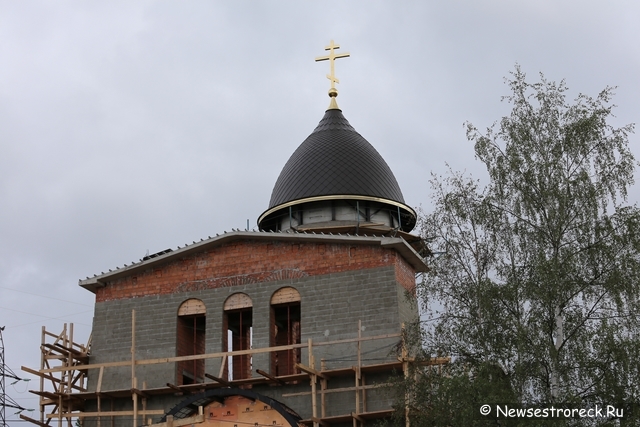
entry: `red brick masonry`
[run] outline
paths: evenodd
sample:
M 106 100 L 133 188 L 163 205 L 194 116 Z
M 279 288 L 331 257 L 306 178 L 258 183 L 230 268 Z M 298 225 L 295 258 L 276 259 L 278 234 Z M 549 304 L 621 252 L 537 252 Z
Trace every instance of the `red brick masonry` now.
M 395 266 L 397 282 L 412 293 L 415 287 L 415 271 L 396 250 L 384 248 L 379 245 L 353 245 L 338 243 L 322 243 L 274 241 L 270 242 L 247 240 L 230 243 L 194 254 L 187 255 L 183 258 L 170 261 L 165 264 L 150 268 L 142 273 L 135 274 L 108 282 L 106 286 L 96 290 L 96 302 L 106 301 L 152 295 L 161 295 L 187 291 L 225 287 L 237 285 L 319 275 L 387 266 Z

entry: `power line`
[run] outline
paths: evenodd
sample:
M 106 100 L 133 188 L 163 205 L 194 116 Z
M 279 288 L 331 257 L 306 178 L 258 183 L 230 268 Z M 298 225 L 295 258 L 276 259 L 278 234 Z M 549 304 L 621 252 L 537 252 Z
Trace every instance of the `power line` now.
M 0 286 L 0 289 L 3 289 L 12 291 L 25 294 L 34 296 L 38 296 L 50 300 L 55 300 L 72 304 L 80 305 L 89 307 L 93 307 L 92 306 L 91 304 L 87 304 L 71 301 L 65 299 L 61 299 L 45 295 L 29 292 L 11 288 L 3 287 L 5 286 Z
M 17 409 L 19 413 L 26 409 L 13 400 L 11 397 L 6 394 L 6 378 L 10 378 L 16 380 L 16 382 L 22 380 L 22 378 L 18 377 L 10 368 L 5 365 L 5 361 L 4 342 L 2 336 L 2 331 L 6 328 L 0 326 L 0 427 L 8 427 L 6 420 L 6 408 L 12 408 Z
M 45 319 L 56 320 L 67 318 L 71 316 L 88 313 L 94 310 L 89 310 L 81 312 L 69 314 L 57 317 L 44 316 L 44 315 L 27 312 L 13 309 L 4 307 L 0 307 L 0 309 L 7 310 L 19 313 L 40 317 Z M 10 329 L 22 326 L 40 322 L 40 320 L 35 321 L 16 325 L 9 325 Z M 91 326 L 83 323 L 73 322 L 77 324 L 81 324 L 87 326 Z

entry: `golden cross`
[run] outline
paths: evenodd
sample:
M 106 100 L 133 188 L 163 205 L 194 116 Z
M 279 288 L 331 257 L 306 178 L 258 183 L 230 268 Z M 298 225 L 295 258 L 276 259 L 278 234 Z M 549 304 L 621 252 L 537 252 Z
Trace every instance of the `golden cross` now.
M 335 83 L 339 83 L 339 79 L 335 78 L 334 60 L 340 58 L 349 57 L 350 55 L 349 53 L 345 53 L 337 54 L 333 51 L 340 48 L 340 46 L 335 44 L 332 39 L 329 46 L 325 47 L 325 50 L 330 51 L 329 55 L 315 58 L 316 62 L 320 61 L 329 60 L 330 62 L 330 69 L 331 73 L 326 76 L 331 82 L 331 89 L 336 90 Z

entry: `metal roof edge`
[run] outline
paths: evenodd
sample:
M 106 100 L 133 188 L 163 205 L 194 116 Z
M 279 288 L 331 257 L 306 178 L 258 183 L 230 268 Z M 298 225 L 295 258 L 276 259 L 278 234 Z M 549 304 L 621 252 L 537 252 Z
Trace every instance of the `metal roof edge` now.
M 394 238 L 387 238 L 393 241 L 381 242 L 381 246 L 386 247 L 391 247 L 403 256 L 407 261 L 417 272 L 421 272 L 423 273 L 429 271 L 429 269 L 424 260 L 403 238 L 398 237 Z
M 321 241 L 335 243 L 348 243 L 365 244 L 379 242 L 381 246 L 393 248 L 405 258 L 417 271 L 422 272 L 428 271 L 428 268 L 418 253 L 401 237 L 393 237 L 333 234 L 296 232 L 232 231 L 180 248 L 171 251 L 150 259 L 140 261 L 118 269 L 79 281 L 80 286 L 94 293 L 100 288 L 106 286 L 106 282 L 128 276 L 146 270 L 152 266 L 166 263 L 174 259 L 183 257 L 189 254 L 239 240 L 277 240 L 309 242 Z

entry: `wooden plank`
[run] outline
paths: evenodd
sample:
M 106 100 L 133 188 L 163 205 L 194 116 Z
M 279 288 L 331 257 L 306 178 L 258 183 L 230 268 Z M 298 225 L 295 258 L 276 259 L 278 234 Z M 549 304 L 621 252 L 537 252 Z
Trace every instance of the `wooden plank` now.
M 39 376 L 39 377 L 47 379 L 53 382 L 60 382 L 60 379 L 57 378 L 51 375 L 44 374 L 24 366 L 22 366 L 21 369 L 22 370 L 33 375 Z
M 369 420 L 374 419 L 388 417 L 394 414 L 395 410 L 391 409 L 387 410 L 384 410 L 374 411 L 363 413 L 357 414 L 363 419 Z
M 335 345 L 336 344 L 347 343 L 361 341 L 366 341 L 400 337 L 403 335 L 400 333 L 393 333 L 391 334 L 387 334 L 375 336 L 358 338 L 345 339 L 332 341 L 322 342 L 315 342 L 314 345 L 317 346 Z
M 408 355 L 408 351 L 406 345 L 404 333 L 403 334 L 402 341 L 401 359 L 400 359 L 403 363 L 403 372 L 406 384 L 409 374 L 409 364 L 407 360 Z M 405 427 L 410 427 L 410 418 L 409 414 L 410 398 L 411 397 L 407 390 L 405 392 Z M 402 328 L 403 332 L 405 331 L 405 326 L 402 322 Z
M 141 414 L 138 408 L 138 396 L 136 393 L 132 393 L 131 396 L 133 403 L 133 427 L 137 427 L 138 423 L 138 418 Z M 144 416 L 143 414 L 143 418 L 144 420 Z M 134 380 L 136 379 L 135 377 Z
M 218 378 L 222 378 L 224 371 L 228 358 L 223 356 L 221 359 L 221 361 L 219 373 Z
M 306 373 L 311 375 L 315 375 L 321 378 L 325 378 L 325 377 L 324 373 L 322 373 L 310 367 L 304 365 L 300 363 L 295 363 L 295 367 Z
M 240 351 L 236 352 L 225 352 L 201 355 L 197 355 L 155 359 L 135 360 L 135 332 L 132 326 L 132 357 L 130 362 L 110 362 L 101 364 L 52 368 L 47 366 L 47 370 L 42 369 L 36 375 L 46 378 L 50 381 L 57 381 L 53 375 L 47 375 L 53 372 L 63 372 L 72 370 L 85 372 L 89 369 L 100 369 L 102 376 L 106 367 L 119 366 L 131 365 L 133 381 L 136 366 L 142 365 L 168 363 L 183 360 L 198 360 L 221 357 L 221 369 L 223 370 L 229 356 L 235 355 L 264 353 L 306 347 L 302 344 Z M 310 376 L 323 378 L 326 382 L 327 376 L 345 375 L 349 372 L 353 375 L 354 369 L 358 372 L 355 387 L 343 389 L 332 389 L 326 390 L 326 384 L 319 390 L 313 390 L 309 393 L 296 393 L 296 395 L 310 394 L 314 396 L 319 391 L 323 399 L 326 393 L 334 393 L 342 391 L 356 391 L 359 402 L 355 412 L 358 417 L 349 417 L 362 425 L 364 419 L 369 417 L 366 411 L 365 401 L 366 397 L 364 390 L 382 386 L 378 385 L 366 386 L 362 374 L 366 371 L 372 372 L 389 370 L 394 366 L 401 366 L 409 361 L 407 354 L 402 361 L 385 363 L 376 365 L 363 366 L 360 359 L 358 366 L 346 369 L 326 370 L 324 365 L 317 371 L 311 357 L 309 367 L 298 363 L 296 367 Z M 361 353 L 361 342 L 376 339 L 392 339 L 401 334 L 389 334 L 372 337 L 362 337 L 360 328 L 359 338 L 316 343 L 309 343 L 310 349 L 309 355 L 312 356 L 313 346 L 328 345 L 351 342 L 357 342 Z M 266 372 L 257 372 L 265 378 L 252 378 L 230 382 L 223 380 L 226 384 L 236 386 L 241 384 L 267 384 L 264 379 L 281 383 L 286 383 L 286 379 L 272 376 Z M 318 425 L 325 425 L 336 422 L 336 418 L 324 419 L 324 413 L 318 415 L 314 399 L 314 412 L 316 412 L 314 419 Z M 439 358 L 421 362 L 425 365 L 440 365 L 450 363 L 448 358 Z M 129 416 L 127 411 L 112 411 L 105 412 L 97 411 L 102 416 L 112 417 L 119 416 Z M 152 396 L 148 393 L 130 389 L 123 391 L 133 398 L 146 395 Z M 167 383 L 168 391 L 188 392 L 192 388 L 172 386 Z M 73 384 L 84 379 L 81 374 L 67 377 L 63 376 L 63 381 L 70 380 Z M 216 381 L 217 384 L 202 385 L 195 385 L 192 387 L 211 388 L 224 383 Z M 132 416 L 137 412 L 143 417 L 148 414 L 143 402 L 143 411 L 136 411 L 135 407 Z M 59 412 L 48 417 L 55 419 L 56 415 L 61 418 L 70 418 L 66 415 L 62 416 Z M 165 393 L 160 389 L 154 389 L 154 395 Z M 362 417 L 357 413 L 361 411 L 368 416 Z M 85 393 L 81 395 L 88 397 L 92 393 Z M 65 393 L 64 396 L 68 399 L 71 395 Z M 83 413 L 82 416 L 90 416 L 89 413 Z M 296 379 L 304 374 L 297 374 Z M 217 380 L 211 376 L 207 375 L 208 378 Z M 57 347 L 56 352 L 62 351 Z M 100 394 L 100 390 L 97 391 L 96 395 Z M 55 360 L 53 355 L 50 360 Z M 71 415 L 77 417 L 79 415 Z M 318 418 L 319 415 L 323 418 Z M 66 341 L 63 342 L 68 345 Z
M 362 334 L 362 323 L 360 319 L 358 322 L 358 331 L 357 354 L 357 365 L 358 366 L 354 367 L 355 373 L 355 412 L 356 414 L 360 412 L 360 392 L 361 368 L 361 354 L 362 340 L 361 342 Z M 353 423 L 356 424 L 356 422 L 361 420 L 354 417 Z
M 317 411 L 317 383 L 318 375 L 314 373 L 314 374 L 310 376 L 310 380 L 312 401 L 312 418 L 316 420 L 318 416 Z M 313 354 L 313 349 L 312 340 L 310 337 L 308 340 L 308 355 L 309 365 L 314 372 L 315 370 L 315 360 Z M 320 425 L 316 422 L 314 422 L 314 427 L 318 427 Z
M 142 390 L 136 388 L 132 388 L 131 391 L 131 393 L 133 393 L 141 397 L 146 398 L 150 396 Z
M 134 388 L 136 387 L 135 380 L 136 348 L 136 313 L 135 309 L 132 310 L 131 331 L 131 346 L 130 350 L 131 356 L 131 387 Z
M 312 417 L 308 420 L 302 420 L 299 422 L 303 423 L 308 422 L 309 424 L 313 423 L 314 425 L 318 425 L 318 424 L 326 427 L 326 426 L 330 425 L 327 422 L 320 418 L 316 418 Z
M 184 316 L 202 314 L 206 314 L 206 308 L 203 302 L 198 299 L 192 298 L 182 303 L 179 308 L 178 312 L 178 316 Z
M 46 339 L 47 333 L 46 328 L 42 325 L 41 331 L 41 351 L 40 370 L 44 369 L 45 367 L 49 367 L 49 363 L 46 359 L 44 348 L 42 346 L 46 343 Z M 44 423 L 44 415 L 45 409 L 50 403 L 44 399 L 50 400 L 44 397 L 40 396 L 39 402 L 40 412 L 40 419 L 39 423 Z M 45 379 L 40 376 L 39 381 L 40 390 L 43 391 L 44 389 Z
M 401 362 L 396 361 L 382 364 L 369 365 L 365 365 L 361 368 L 362 372 L 380 372 L 389 371 L 393 369 L 398 369 L 402 366 Z M 319 372 L 328 379 L 331 377 L 344 376 L 353 374 L 353 367 L 330 370 L 323 369 Z M 232 386 L 240 386 L 254 384 L 266 384 L 267 379 L 261 376 L 259 377 L 237 380 L 229 382 Z M 131 389 L 120 389 L 118 390 L 110 390 L 106 392 L 101 391 L 100 395 L 113 398 L 122 397 L 128 397 Z M 300 381 L 308 378 L 309 373 L 302 373 L 278 377 L 282 380 L 287 383 L 295 381 Z M 188 386 L 184 386 L 181 389 L 189 390 L 190 387 L 196 388 L 200 387 L 209 388 L 221 387 L 219 383 L 205 383 Z M 167 394 L 173 390 L 165 387 L 146 390 L 149 395 Z M 83 399 L 90 399 L 96 396 L 96 392 L 82 392 L 76 394 Z
M 301 420 L 300 423 L 307 424 L 311 424 L 315 422 L 325 425 L 330 424 L 341 423 L 345 423 L 350 421 L 354 418 L 353 413 L 349 413 L 351 414 L 340 415 L 314 419 L 312 418 Z M 364 420 L 369 420 L 388 417 L 392 415 L 396 410 L 391 409 L 389 410 L 385 410 L 375 411 L 357 414 L 357 418 Z
M 147 398 L 146 393 L 144 397 L 142 397 L 142 410 L 145 411 L 147 410 Z M 143 389 L 144 391 L 147 387 L 147 385 L 146 381 L 143 381 Z M 142 417 L 143 419 L 143 425 L 144 423 L 144 417 Z
M 276 382 L 279 384 L 284 385 L 287 383 L 277 377 L 271 375 L 264 371 L 260 369 L 256 369 L 256 372 L 266 378 Z
M 119 397 L 111 392 L 107 392 L 101 391 L 103 392 L 87 393 L 83 394 L 82 397 L 84 398 L 85 394 L 95 395 L 95 397 L 103 397 L 111 399 L 115 399 Z
M 361 380 L 362 400 L 362 412 L 367 412 L 367 399 L 366 386 L 365 375 L 361 373 Z
M 65 360 L 67 357 L 63 355 L 51 355 L 49 354 L 44 356 L 45 360 Z M 46 347 L 48 344 L 44 346 Z
M 322 418 L 326 417 L 326 400 L 324 392 L 327 388 L 327 379 L 325 378 L 321 378 L 320 382 L 321 386 L 321 416 Z M 325 359 L 321 359 L 321 371 L 327 370 L 326 369 L 326 363 Z
M 81 386 L 77 385 L 78 382 L 83 383 L 85 378 L 85 371 L 79 370 L 75 372 L 75 375 L 71 374 L 72 376 L 70 383 L 70 387 L 73 388 L 78 389 L 82 391 L 86 391 L 86 388 Z
M 32 423 L 37 425 L 41 427 L 51 427 L 50 425 L 46 424 L 31 418 L 22 414 L 20 414 L 20 418 L 24 420 Z
M 339 388 L 332 388 L 324 390 L 321 389 L 319 392 L 321 395 L 341 392 L 354 391 L 356 390 L 356 387 L 343 387 Z M 379 388 L 389 387 L 392 385 L 388 383 L 379 383 L 377 384 L 373 384 L 360 386 L 359 389 L 364 390 Z M 282 394 L 282 397 L 290 397 L 311 395 L 312 394 L 311 390 L 306 392 L 288 393 Z
M 102 408 L 101 401 L 102 401 L 100 392 L 101 390 L 104 368 L 101 368 L 99 372 L 99 376 L 96 390 L 97 400 L 97 408 L 98 412 L 102 412 Z M 101 417 L 97 417 L 97 427 L 101 427 Z
M 60 340 L 62 336 L 66 331 L 66 327 L 60 334 L 54 334 L 45 330 L 44 332 L 46 336 L 47 335 L 56 339 L 56 342 Z M 44 330 L 44 327 L 43 328 Z
M 136 348 L 136 313 L 135 309 L 132 310 L 131 331 L 131 380 L 132 384 L 131 385 L 132 391 L 137 388 L 137 378 L 135 374 Z M 138 396 L 136 393 L 132 393 L 131 396 L 133 403 L 133 427 L 137 427 L 139 414 L 138 407 Z
M 183 419 L 173 420 L 171 423 L 167 422 L 149 425 L 148 427 L 179 427 L 194 424 L 200 423 L 204 422 L 204 415 L 198 415 L 187 418 Z
M 274 293 L 271 299 L 271 305 L 274 305 L 301 301 L 300 295 L 298 291 L 292 287 L 285 287 L 280 289 Z
M 250 297 L 246 294 L 242 293 L 236 293 L 227 298 L 227 299 L 224 303 L 224 310 L 226 311 L 235 310 L 253 307 L 252 301 Z
M 195 360 L 251 354 L 257 354 L 296 349 L 306 347 L 306 344 L 293 344 L 280 346 L 227 352 L 212 353 L 206 354 L 162 358 L 141 360 L 136 360 L 136 365 L 145 365 L 169 363 L 185 361 L 191 361 Z M 118 362 L 108 362 L 95 364 L 81 365 L 82 370 L 98 369 L 101 367 L 116 367 L 131 366 L 131 360 Z M 61 367 L 41 369 L 40 372 L 45 373 L 62 372 L 72 370 L 77 370 L 79 366 Z
M 173 357 L 140 360 L 136 360 L 136 365 L 144 365 L 168 363 L 206 359 L 221 357 L 250 354 L 257 354 L 296 349 L 306 347 L 308 344 L 294 344 L 287 345 L 237 351 L 233 352 L 222 352 L 197 355 Z M 71 370 L 83 369 L 81 370 L 97 369 L 101 367 L 116 367 L 129 366 L 132 361 L 122 361 L 120 362 L 110 362 L 95 364 L 90 364 L 79 366 L 50 368 L 46 369 L 41 369 L 40 372 L 45 373 L 61 372 Z M 357 342 L 359 338 L 347 339 L 323 342 L 315 342 L 313 346 L 322 346 L 339 344 L 344 343 Z M 401 333 L 395 333 L 369 337 L 364 337 L 359 340 L 366 341 L 389 338 L 400 337 Z
M 167 387 L 168 387 L 182 394 L 184 393 L 183 389 L 182 389 L 178 386 L 174 385 L 170 383 L 166 383 Z
M 104 369 L 104 367 L 101 367 L 99 371 L 98 381 L 97 384 L 96 393 L 100 393 L 102 388 L 102 384 Z
M 53 400 L 57 400 L 59 396 L 55 393 L 46 391 L 42 391 L 30 390 L 30 393 Z
M 76 418 L 97 417 L 114 416 L 112 417 L 121 416 L 126 416 L 130 417 L 134 415 L 134 411 L 130 410 L 125 411 L 115 411 L 93 412 L 78 412 L 55 414 L 47 414 L 46 418 L 51 419 L 59 417 L 64 418 Z M 138 415 L 161 415 L 165 414 L 165 410 L 148 410 L 144 411 L 138 411 Z
M 39 403 L 41 407 L 58 404 L 56 402 L 50 399 L 47 399 L 43 397 L 42 396 Z
M 198 407 L 199 414 L 191 417 L 180 419 L 173 419 L 173 416 L 169 415 L 166 422 L 149 425 L 148 427 L 180 427 L 185 426 L 191 424 L 195 424 L 205 422 L 202 405 Z
M 353 419 L 349 413 L 348 415 L 344 415 L 334 416 L 322 418 L 311 418 L 299 421 L 300 423 L 307 424 L 313 424 L 318 423 L 324 426 L 331 424 L 338 423 L 344 423 L 349 422 Z
M 218 383 L 224 386 L 229 387 L 230 385 L 231 384 L 227 381 L 219 377 L 216 377 L 207 373 L 204 374 L 205 377 L 217 382 Z
M 87 355 L 73 353 L 65 347 L 60 344 L 52 344 L 46 343 L 42 345 L 45 346 L 44 347 L 62 354 L 53 354 L 49 353 L 46 357 L 49 359 L 65 359 L 69 358 L 69 357 L 82 363 L 84 363 L 90 359 Z M 61 353 L 64 351 L 66 353 Z
M 71 353 L 75 356 L 83 357 L 87 356 L 86 353 L 82 352 L 71 347 L 65 346 L 59 343 L 55 343 L 57 344 L 54 344 L 54 347 L 65 351 Z

